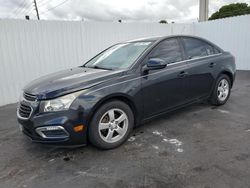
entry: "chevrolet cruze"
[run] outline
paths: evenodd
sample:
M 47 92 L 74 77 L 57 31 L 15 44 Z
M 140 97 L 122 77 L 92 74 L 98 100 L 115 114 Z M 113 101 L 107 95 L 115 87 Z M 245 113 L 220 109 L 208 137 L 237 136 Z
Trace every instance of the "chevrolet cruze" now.
M 190 36 L 166 36 L 134 40 L 116 44 L 100 53 L 81 66 L 62 71 L 45 76 L 33 81 L 24 88 L 17 110 L 18 121 L 24 134 L 31 138 L 35 142 L 59 145 L 84 145 L 89 141 L 98 148 L 107 149 L 114 148 L 125 142 L 134 127 L 165 113 L 202 100 L 208 100 L 213 105 L 224 105 L 228 99 L 235 77 L 235 58 L 228 52 L 224 51 L 213 43 L 201 38 Z

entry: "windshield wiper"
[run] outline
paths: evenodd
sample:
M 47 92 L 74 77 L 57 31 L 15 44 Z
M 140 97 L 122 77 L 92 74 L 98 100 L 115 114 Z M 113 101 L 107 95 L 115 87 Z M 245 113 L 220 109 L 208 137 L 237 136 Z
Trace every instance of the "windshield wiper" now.
M 102 67 L 98 66 L 94 66 L 92 67 L 88 67 L 88 68 L 101 69 L 108 70 L 112 70 L 114 69 Z
M 114 70 L 112 68 L 108 68 L 97 66 L 89 66 L 81 65 L 83 66 L 79 66 L 82 67 L 88 68 L 99 69 L 110 70 Z

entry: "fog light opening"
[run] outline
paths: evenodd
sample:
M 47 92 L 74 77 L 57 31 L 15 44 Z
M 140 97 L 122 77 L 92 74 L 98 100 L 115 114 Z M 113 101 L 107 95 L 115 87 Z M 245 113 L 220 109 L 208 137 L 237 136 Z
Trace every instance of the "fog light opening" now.
M 68 132 L 61 126 L 46 126 L 44 127 L 40 127 L 36 129 L 36 131 L 38 134 L 39 135 L 43 138 L 52 139 L 61 139 L 68 138 L 69 136 Z

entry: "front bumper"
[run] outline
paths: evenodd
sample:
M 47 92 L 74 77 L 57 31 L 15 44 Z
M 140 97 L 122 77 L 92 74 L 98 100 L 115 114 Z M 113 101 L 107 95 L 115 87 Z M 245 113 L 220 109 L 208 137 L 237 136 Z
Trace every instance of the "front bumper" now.
M 21 125 L 23 133 L 30 138 L 34 142 L 47 144 L 60 145 L 87 145 L 87 131 L 86 122 L 82 116 L 83 112 L 81 109 L 70 109 L 66 111 L 55 112 L 43 113 L 38 113 L 37 109 L 37 105 L 31 104 L 25 104 L 31 106 L 32 112 L 28 118 L 22 118 L 19 114 L 19 109 L 17 112 L 18 121 Z M 78 126 L 83 124 L 83 130 L 78 132 L 74 132 L 74 127 Z

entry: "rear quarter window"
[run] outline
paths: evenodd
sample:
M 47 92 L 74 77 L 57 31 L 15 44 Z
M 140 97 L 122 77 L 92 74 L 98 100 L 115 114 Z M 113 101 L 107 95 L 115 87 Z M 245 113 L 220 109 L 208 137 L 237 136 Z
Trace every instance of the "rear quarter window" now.
M 204 41 L 199 39 L 191 38 L 183 38 L 184 47 L 187 55 L 189 59 L 192 59 L 202 57 L 219 53 L 219 50 L 215 48 L 215 47 Z

